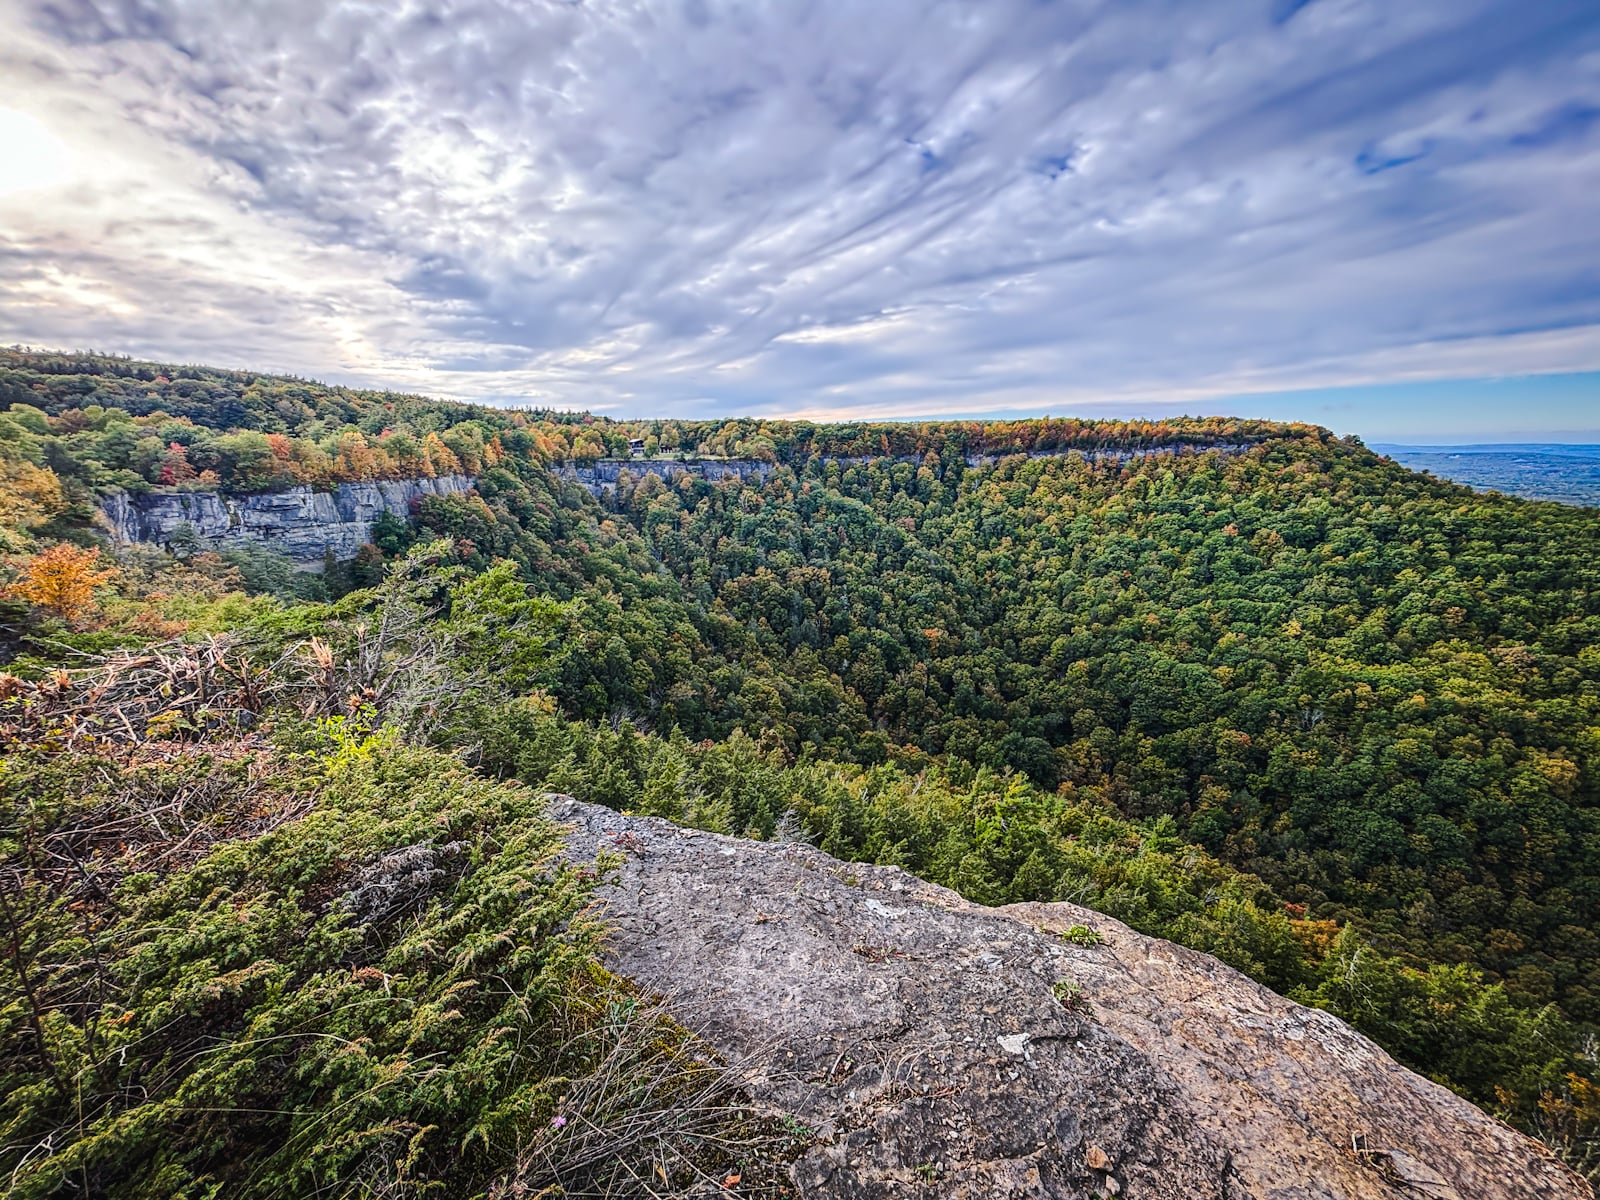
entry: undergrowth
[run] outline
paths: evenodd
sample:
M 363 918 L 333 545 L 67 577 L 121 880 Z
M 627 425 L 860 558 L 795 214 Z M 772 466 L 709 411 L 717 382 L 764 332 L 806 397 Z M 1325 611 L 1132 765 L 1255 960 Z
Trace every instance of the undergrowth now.
M 0 940 L 0 1177 L 5 1195 L 155 1198 L 660 1195 L 739 1173 L 756 1193 L 790 1139 L 749 1108 L 742 1091 L 748 1064 L 723 1064 L 653 1003 L 597 965 L 602 929 L 589 902 L 609 863 L 577 864 L 560 858 L 561 834 L 530 789 L 487 781 L 450 756 L 405 743 L 393 729 L 337 717 L 183 737 L 87 735 L 82 720 L 50 729 L 12 719 L 0 759 Z M 0 715 L 16 718 L 26 697 L 13 697 Z

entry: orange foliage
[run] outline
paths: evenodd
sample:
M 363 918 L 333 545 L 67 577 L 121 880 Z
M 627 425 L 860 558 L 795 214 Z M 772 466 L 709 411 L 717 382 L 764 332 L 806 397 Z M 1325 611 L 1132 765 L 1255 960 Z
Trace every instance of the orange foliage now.
M 196 478 L 197 474 L 187 457 L 187 453 L 184 446 L 177 442 L 171 442 L 164 457 L 159 477 L 161 484 L 174 485 L 189 482 Z
M 17 596 L 60 617 L 72 625 L 92 607 L 94 591 L 116 576 L 115 569 L 99 569 L 100 553 L 97 549 L 85 549 L 63 543 L 52 547 L 28 561 L 23 567 L 22 579 L 11 589 Z
M 1317 961 L 1325 958 L 1330 951 L 1341 929 L 1337 921 L 1324 919 L 1298 919 L 1291 916 L 1290 923 L 1291 931 L 1300 944 L 1307 957 Z M 1289 905 L 1290 910 L 1298 908 L 1303 912 L 1303 906 Z
M 53 472 L 23 460 L 8 460 L 0 455 L 0 545 L 6 542 L 6 530 L 26 530 L 61 511 L 65 504 L 58 479 Z M 19 549 L 26 544 L 25 538 L 20 545 L 15 542 L 8 548 Z

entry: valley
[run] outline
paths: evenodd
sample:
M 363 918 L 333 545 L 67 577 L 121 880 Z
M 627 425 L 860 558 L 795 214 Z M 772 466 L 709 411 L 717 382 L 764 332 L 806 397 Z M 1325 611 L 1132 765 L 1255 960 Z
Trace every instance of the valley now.
M 1600 814 L 1600 583 L 1596 511 L 1487 495 L 1426 476 L 1315 426 L 1221 419 L 826 425 L 783 421 L 636 421 L 477 407 L 228 371 L 11 351 L 0 361 L 0 466 L 8 482 L 6 597 L 0 601 L 12 875 L 26 900 L 17 945 L 41 947 L 80 920 L 84 955 L 135 935 L 121 914 L 146 887 L 144 855 L 186 864 L 175 887 L 209 887 L 197 847 L 237 845 L 247 819 L 299 839 L 300 804 L 394 741 L 454 761 L 450 782 L 492 808 L 544 791 L 717 834 L 804 842 L 841 861 L 899 868 L 981 905 L 1078 904 L 1220 959 L 1284 996 L 1342 1018 L 1405 1064 L 1553 1144 L 1584 1169 L 1600 1109 L 1587 1038 L 1600 1020 Z M 142 1014 L 127 981 L 17 952 L 15 978 L 58 998 L 9 1001 L 10 1122 L 48 1121 L 46 1060 L 106 1072 L 104 1035 L 69 1014 L 92 974 L 105 1002 Z M 443 844 L 351 782 L 338 803 L 350 847 L 304 876 L 313 893 L 341 894 L 363 854 Z M 306 537 L 235 536 L 278 497 L 304 499 Z M 177 842 L 141 823 L 182 796 L 205 794 Z M 265 1021 L 278 1001 L 226 971 L 211 983 Z M 105 1128 L 130 1119 L 124 1084 L 106 1085 Z M 100 515 L 134 510 L 186 518 L 138 525 Z M 205 1003 L 187 1018 L 218 1031 L 232 1018 Z M 49 864 L 60 860 L 97 881 L 88 894 Z M 222 971 L 222 961 L 172 959 L 172 972 Z M 400 962 L 360 952 L 357 969 L 394 973 Z M 119 691 L 169 661 L 171 680 Z M 91 833 L 99 814 L 119 814 L 115 839 Z M 249 892 L 279 868 L 251 858 Z M 345 494 L 381 499 L 344 513 Z

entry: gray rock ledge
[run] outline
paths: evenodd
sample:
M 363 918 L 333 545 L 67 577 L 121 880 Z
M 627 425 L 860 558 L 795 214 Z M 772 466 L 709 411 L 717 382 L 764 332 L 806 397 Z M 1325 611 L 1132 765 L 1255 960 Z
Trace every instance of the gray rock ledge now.
M 841 863 L 809 847 L 720 837 L 552 796 L 551 814 L 572 827 L 567 854 L 583 861 L 608 848 L 625 858 L 616 883 L 601 892 L 612 926 L 610 967 L 659 993 L 725 1055 L 761 1058 L 757 1099 L 812 1126 L 820 1137 L 793 1168 L 800 1196 L 880 1200 L 895 1196 L 1309 1200 L 1423 1197 L 1435 1200 L 1587 1200 L 1591 1191 L 1541 1146 L 1399 1064 L 1335 1017 L 1292 1003 L 1206 955 L 1140 934 L 1101 914 L 1064 903 L 984 908 L 896 869 Z M 1099 931 L 1106 943 L 1079 947 L 1054 935 L 1075 924 Z M 1068 1009 L 1053 994 L 1058 980 L 1075 982 L 1084 999 Z
M 353 557 L 370 536 L 373 521 L 384 512 L 408 519 L 412 502 L 429 495 L 450 495 L 468 492 L 476 483 L 474 476 L 451 476 L 338 484 L 333 491 L 318 492 L 305 485 L 274 492 L 237 496 L 214 492 L 154 491 L 135 495 L 119 491 L 104 498 L 101 507 L 106 523 L 118 545 L 149 544 L 167 548 L 180 527 L 188 526 L 207 547 L 224 551 L 245 543 L 263 544 L 286 554 L 303 567 L 317 569 L 328 551 L 342 561 Z

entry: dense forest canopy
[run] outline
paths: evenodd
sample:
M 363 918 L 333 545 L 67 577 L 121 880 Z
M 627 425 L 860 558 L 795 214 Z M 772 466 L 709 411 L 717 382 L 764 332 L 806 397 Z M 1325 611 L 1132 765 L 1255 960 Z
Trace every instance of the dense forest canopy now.
M 419 563 L 548 599 L 549 646 L 504 702 L 424 730 L 422 740 L 464 753 L 481 772 L 712 828 L 767 837 L 788 821 L 835 855 L 898 863 L 982 901 L 1084 899 L 1142 927 L 1211 951 L 1295 997 L 1339 1011 L 1408 1062 L 1573 1149 L 1597 1114 L 1584 1036 L 1600 1019 L 1600 511 L 1489 496 L 1416 474 L 1318 427 L 1210 418 L 1144 422 L 1057 420 L 832 425 L 781 421 L 618 421 L 581 414 L 496 409 L 202 368 L 14 351 L 0 355 L 0 449 L 9 597 L 0 613 L 10 670 L 28 680 L 87 655 L 224 631 L 270 662 L 299 635 L 334 643 Z M 237 492 L 457 472 L 475 477 L 472 494 L 424 497 L 409 521 L 381 520 L 362 556 L 323 577 L 296 575 L 266 552 L 95 555 L 94 507 L 110 489 L 220 488 Z M 556 468 L 629 453 L 635 439 L 645 455 L 758 459 L 773 469 L 743 480 L 628 473 L 597 498 Z M 478 598 L 475 620 L 491 632 L 511 600 Z
M 411 478 L 491 468 L 505 455 L 546 464 L 630 456 L 630 441 L 638 440 L 647 455 L 748 458 L 800 466 L 814 456 L 918 458 L 931 452 L 982 455 L 1100 449 L 1252 444 L 1289 430 L 1312 434 L 1312 427 L 1217 419 L 1112 424 L 1074 420 L 826 425 L 792 421 L 619 421 L 583 413 L 501 409 L 442 402 L 418 396 L 329 387 L 293 379 L 89 356 L 45 355 L 0 349 L 0 405 L 10 406 L 12 418 L 41 431 L 47 419 L 88 485 L 141 490 L 150 486 L 225 487 L 236 492 L 386 478 Z

